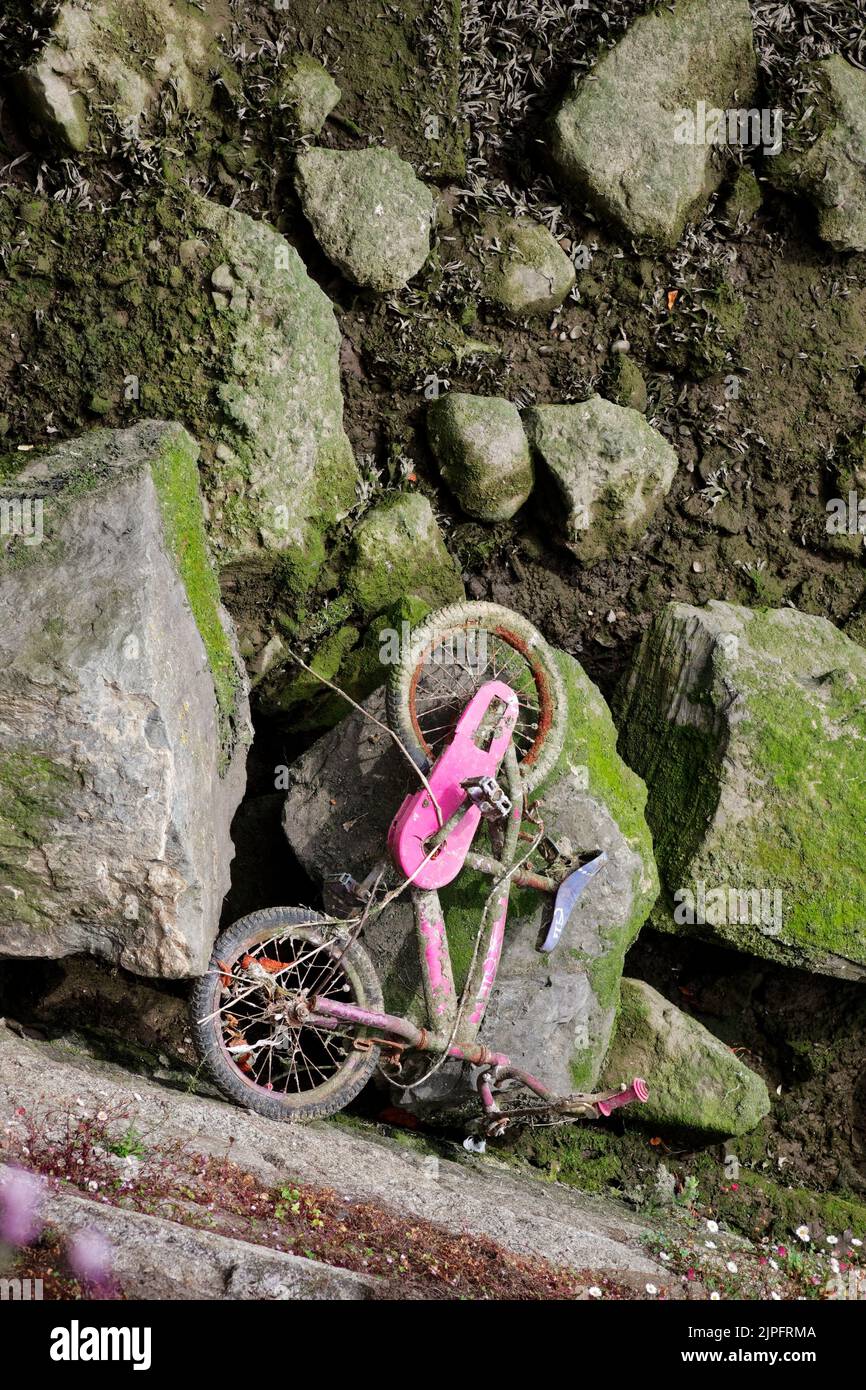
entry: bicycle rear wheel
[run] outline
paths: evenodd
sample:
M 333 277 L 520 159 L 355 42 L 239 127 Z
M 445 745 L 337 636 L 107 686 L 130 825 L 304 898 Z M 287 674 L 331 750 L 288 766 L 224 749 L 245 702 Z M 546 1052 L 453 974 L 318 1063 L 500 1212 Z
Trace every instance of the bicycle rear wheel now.
M 554 655 L 538 631 L 523 617 L 497 604 L 465 601 L 431 613 L 412 634 L 411 650 L 390 672 L 387 694 L 387 714 L 390 727 L 398 734 L 419 767 L 425 771 L 439 755 L 469 700 L 484 683 L 499 678 L 516 691 L 521 708 L 513 738 L 526 791 L 536 788 L 554 766 L 563 745 L 567 712 L 567 698 Z

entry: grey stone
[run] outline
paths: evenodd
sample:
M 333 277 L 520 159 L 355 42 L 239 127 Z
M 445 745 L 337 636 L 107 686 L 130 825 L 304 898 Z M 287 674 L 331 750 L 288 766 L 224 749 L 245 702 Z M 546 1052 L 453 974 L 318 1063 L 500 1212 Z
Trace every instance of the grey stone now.
M 326 531 L 354 505 L 358 469 L 344 428 L 339 359 L 341 335 L 330 300 L 309 276 L 296 250 L 273 228 L 241 213 L 196 197 L 191 215 L 209 234 L 221 259 L 210 279 L 219 292 L 231 292 L 231 313 L 223 316 L 224 333 L 216 368 L 218 397 L 226 415 L 224 437 L 208 482 L 209 536 L 221 568 L 263 568 L 281 558 L 299 589 L 309 585 L 324 559 Z
M 401 288 L 421 269 L 429 253 L 435 202 L 429 189 L 415 175 L 413 169 L 392 150 L 373 147 L 349 151 L 314 148 L 299 153 L 295 180 L 303 210 L 324 253 L 353 282 L 382 292 Z
M 515 316 L 549 313 L 560 306 L 575 284 L 576 275 L 574 265 L 549 230 L 542 224 L 529 217 L 513 218 L 500 216 L 490 220 L 486 227 L 488 246 L 482 283 L 485 294 Z
M 517 407 L 505 399 L 450 392 L 431 405 L 428 412 L 428 435 L 442 475 L 465 513 L 480 520 L 495 521 L 510 519 L 528 499 L 533 486 L 534 476 L 528 443 Z
M 527 432 L 550 481 L 549 496 L 550 509 L 567 545 L 582 559 L 590 561 L 626 550 L 641 536 L 672 483 L 679 463 L 675 451 L 637 410 L 616 404 L 596 395 L 578 404 L 536 406 L 526 413 Z
M 301 54 L 290 60 L 272 95 L 272 100 L 280 107 L 286 107 L 294 125 L 301 134 L 318 135 L 328 117 L 340 101 L 341 90 L 323 65 L 309 55 Z
M 163 1145 L 178 1140 L 185 1150 L 224 1159 L 227 1151 L 238 1166 L 272 1185 L 294 1182 L 330 1187 L 349 1200 L 372 1201 L 400 1213 L 437 1222 L 448 1230 L 486 1236 L 516 1253 L 540 1256 L 574 1269 L 601 1269 L 658 1277 L 661 1267 L 647 1256 L 642 1240 L 648 1228 L 621 1202 L 583 1194 L 551 1182 L 521 1178 L 492 1157 L 471 1157 L 456 1149 L 460 1161 L 432 1157 L 380 1135 L 333 1123 L 280 1126 L 236 1106 L 164 1087 L 111 1065 L 63 1055 L 56 1046 L 17 1038 L 0 1024 L 0 1115 L 13 1133 L 23 1122 L 15 1115 L 20 1105 L 37 1118 L 46 1137 L 61 1137 L 69 1114 L 123 1113 L 144 1137 L 154 1133 Z
M 130 430 L 94 432 L 29 461 L 0 491 L 4 520 L 23 504 L 40 523 L 30 534 L 7 537 L 0 566 L 0 955 L 56 957 L 79 952 L 100 956 L 141 974 L 180 976 L 200 974 L 207 962 L 229 880 L 231 819 L 243 793 L 249 725 L 246 684 L 205 542 L 198 487 L 197 446 L 179 425 L 144 422 Z
M 714 601 L 701 608 L 669 603 L 647 632 L 617 700 L 622 754 L 649 784 L 648 810 L 665 891 L 656 908 L 652 924 L 665 930 L 693 935 L 791 966 L 850 979 L 866 978 L 866 797 L 857 770 L 866 742 L 866 651 L 825 619 L 791 609 L 751 609 Z
M 550 152 L 557 173 L 569 193 L 586 198 L 603 215 L 633 237 L 671 247 L 677 244 L 687 223 L 701 213 L 722 178 L 722 167 L 711 144 L 677 139 L 683 112 L 696 116 L 699 102 L 709 111 L 748 107 L 758 81 L 748 0 L 679 0 L 674 4 L 637 17 L 616 46 L 603 52 L 590 73 L 578 82 L 554 116 L 550 130 Z

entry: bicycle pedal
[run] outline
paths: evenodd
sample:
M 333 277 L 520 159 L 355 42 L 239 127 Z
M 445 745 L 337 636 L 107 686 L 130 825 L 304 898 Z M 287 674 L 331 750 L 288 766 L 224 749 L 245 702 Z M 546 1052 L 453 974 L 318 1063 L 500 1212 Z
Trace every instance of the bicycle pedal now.
M 493 776 L 481 776 L 468 779 L 461 783 L 469 798 L 478 808 L 485 819 L 497 821 L 507 818 L 512 808 L 512 801 Z
M 322 896 L 325 910 L 328 915 L 340 918 L 355 916 L 368 900 L 369 894 L 353 876 L 347 873 L 328 875 L 323 882 Z

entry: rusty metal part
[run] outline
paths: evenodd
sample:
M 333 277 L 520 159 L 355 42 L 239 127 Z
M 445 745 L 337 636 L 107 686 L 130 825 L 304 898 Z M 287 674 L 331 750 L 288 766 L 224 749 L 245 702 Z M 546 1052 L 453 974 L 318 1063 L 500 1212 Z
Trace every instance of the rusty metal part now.
M 558 884 L 550 877 L 529 871 L 518 871 L 513 874 L 512 881 L 516 886 L 530 888 L 553 895 L 558 890 Z M 476 851 L 470 851 L 467 855 L 465 861 L 466 866 L 491 877 L 500 878 L 506 870 L 502 863 L 492 857 Z

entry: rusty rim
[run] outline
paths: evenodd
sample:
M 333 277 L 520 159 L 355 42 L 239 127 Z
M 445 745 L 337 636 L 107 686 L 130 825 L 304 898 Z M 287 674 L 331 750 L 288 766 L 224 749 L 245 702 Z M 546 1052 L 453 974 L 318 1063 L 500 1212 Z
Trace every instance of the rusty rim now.
M 514 688 L 520 703 L 520 713 L 514 735 L 519 765 L 530 768 L 537 762 L 552 725 L 556 707 L 549 678 L 542 662 L 518 634 L 504 626 L 489 627 L 470 621 L 436 633 L 417 661 L 413 671 L 409 691 L 409 712 L 414 731 L 430 763 L 435 760 L 470 698 L 481 685 L 490 680 L 501 679 Z M 486 640 L 468 649 L 456 650 L 455 637 L 473 630 Z
M 239 946 L 232 959 L 216 961 L 212 969 L 214 980 L 213 1011 L 222 1052 L 240 1079 L 254 1092 L 319 1102 L 344 1086 L 349 1075 L 364 1066 L 364 1054 L 354 1046 L 365 1034 L 365 1029 L 350 1023 L 331 1030 L 300 1023 L 297 1013 L 318 997 L 335 997 L 345 1002 L 361 1002 L 362 992 L 351 963 L 343 956 L 339 944 L 324 941 L 317 934 L 294 931 L 284 935 L 265 934 Z

